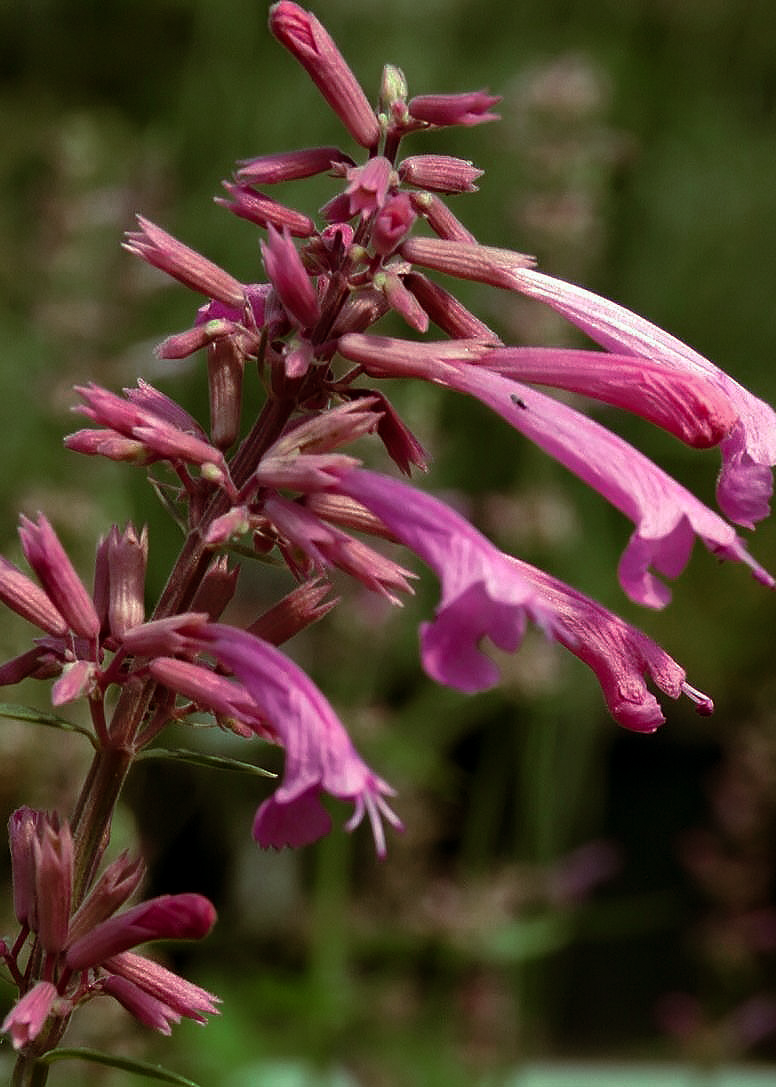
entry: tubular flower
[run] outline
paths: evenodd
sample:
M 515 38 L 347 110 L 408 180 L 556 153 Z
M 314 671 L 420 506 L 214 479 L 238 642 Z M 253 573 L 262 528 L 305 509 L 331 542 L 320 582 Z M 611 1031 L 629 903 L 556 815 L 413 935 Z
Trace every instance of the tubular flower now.
M 296 846 L 312 842 L 328 832 L 332 821 L 320 802 L 320 792 L 354 803 L 355 811 L 345 828 L 352 830 L 366 814 L 371 824 L 378 856 L 385 856 L 386 848 L 382 817 L 397 828 L 402 825 L 385 800 L 394 791 L 361 760 L 333 709 L 305 673 L 272 646 L 244 631 L 213 623 L 202 634 L 207 650 L 243 684 L 279 739 L 285 751 L 286 761 L 282 785 L 258 810 L 254 823 L 253 836 L 263 846 Z
M 488 359 L 514 359 L 517 349 L 487 351 L 481 342 L 422 346 L 414 351 L 408 343 L 352 334 L 339 340 L 340 351 L 375 374 L 408 372 L 472 396 L 486 404 L 518 430 L 604 496 L 637 526 L 623 555 L 619 569 L 621 585 L 634 600 L 650 607 L 662 607 L 670 600 L 670 590 L 649 571 L 651 567 L 669 577 L 677 576 L 688 562 L 694 536 L 698 536 L 714 555 L 749 565 L 755 577 L 770 588 L 774 583 L 772 577 L 754 560 L 732 527 L 654 464 L 618 436 L 572 408 L 486 368 Z M 706 444 L 706 435 L 723 432 L 732 418 L 730 406 L 704 376 L 698 382 L 685 373 L 678 385 L 654 371 L 642 405 L 632 389 L 614 378 L 603 389 L 599 367 L 590 367 L 587 355 L 581 367 L 570 366 L 571 377 L 549 352 L 546 367 L 551 382 L 618 402 L 652 419 L 664 418 L 670 428 L 689 436 L 682 393 L 689 391 L 694 395 L 702 444 Z M 569 356 L 561 353 L 561 362 L 569 363 Z M 537 367 L 530 374 L 535 379 L 541 368 Z
M 737 422 L 721 445 L 723 464 L 717 488 L 717 500 L 723 512 L 735 522 L 749 528 L 768 515 L 772 486 L 771 468 L 776 462 L 776 413 L 714 364 L 674 337 L 625 308 L 580 287 L 535 271 L 520 269 L 514 273 L 514 289 L 549 305 L 587 333 L 592 339 L 608 349 L 644 358 L 670 370 L 705 376 L 718 385 L 736 411 Z
M 434 620 L 421 626 L 421 656 L 425 670 L 438 682 L 469 692 L 486 689 L 498 683 L 498 667 L 482 652 L 481 641 L 486 636 L 498 647 L 512 653 L 520 646 L 527 618 L 537 623 L 546 634 L 570 650 L 595 672 L 612 715 L 624 728 L 651 733 L 665 721 L 656 699 L 648 690 L 643 676 L 648 675 L 671 698 L 686 693 L 704 714 L 712 711 L 712 701 L 687 684 L 684 670 L 652 640 L 587 597 L 537 569 L 500 552 L 472 526 L 443 503 L 403 483 L 363 470 L 354 470 L 339 483 L 339 491 L 357 500 L 378 516 L 390 531 L 438 574 L 443 592 Z

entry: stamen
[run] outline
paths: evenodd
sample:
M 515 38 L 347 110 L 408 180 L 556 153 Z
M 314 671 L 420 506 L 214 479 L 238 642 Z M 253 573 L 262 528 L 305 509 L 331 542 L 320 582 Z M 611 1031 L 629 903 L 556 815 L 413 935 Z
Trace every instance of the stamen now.
M 703 692 L 684 681 L 681 685 L 681 691 L 687 697 L 696 704 L 696 711 L 699 715 L 706 716 L 710 716 L 714 711 L 714 704 L 712 698 Z

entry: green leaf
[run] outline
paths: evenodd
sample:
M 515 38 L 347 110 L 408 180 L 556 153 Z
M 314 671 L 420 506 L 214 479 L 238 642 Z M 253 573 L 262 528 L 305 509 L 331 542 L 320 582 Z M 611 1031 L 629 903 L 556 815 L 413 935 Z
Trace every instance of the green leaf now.
M 78 733 L 86 737 L 95 748 L 96 746 L 95 738 L 89 729 L 66 720 L 52 713 L 27 706 L 9 703 L 0 703 L 0 717 L 36 724 L 59 729 L 65 731 Z
M 61 1060 L 80 1059 L 132 1072 L 153 1079 L 177 1085 L 181 1087 L 200 1087 L 195 1082 L 183 1076 L 165 1069 L 158 1065 L 113 1055 L 82 1047 L 72 1047 L 53 1050 L 40 1057 L 40 1063 L 51 1064 Z
M 277 774 L 273 772 L 249 763 L 223 756 L 179 748 L 169 749 L 153 747 L 144 749 L 137 756 L 137 760 L 146 759 L 166 759 L 185 762 L 199 766 L 203 766 L 215 769 L 235 771 L 270 778 L 277 778 Z

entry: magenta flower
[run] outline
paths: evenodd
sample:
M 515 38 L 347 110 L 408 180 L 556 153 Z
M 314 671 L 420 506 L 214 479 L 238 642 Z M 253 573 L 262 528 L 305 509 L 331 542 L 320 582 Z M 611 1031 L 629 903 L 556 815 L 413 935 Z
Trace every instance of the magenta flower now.
M 386 846 L 382 818 L 398 828 L 402 825 L 384 798 L 394 795 L 390 786 L 370 770 L 356 752 L 344 728 L 326 699 L 301 669 L 273 647 L 245 631 L 213 623 L 203 633 L 203 643 L 221 665 L 233 673 L 249 693 L 284 747 L 286 760 L 282 785 L 259 808 L 254 823 L 253 836 L 263 847 L 299 846 L 317 840 L 331 829 L 331 818 L 320 803 L 320 792 L 355 803 L 355 811 L 345 828 L 352 831 L 366 813 L 371 824 L 378 856 L 385 856 Z
M 708 378 L 701 375 L 669 370 L 655 362 L 629 354 L 612 354 L 601 351 L 563 349 L 544 347 L 498 347 L 480 357 L 478 363 L 507 377 L 575 392 L 636 414 L 659 426 L 695 448 L 706 448 L 717 445 L 732 431 L 738 417 L 729 396 Z
M 653 463 L 618 436 L 568 406 L 503 377 L 479 369 L 450 366 L 445 384 L 482 400 L 546 452 L 556 458 L 633 521 L 636 528 L 623 554 L 618 569 L 621 585 L 633 600 L 651 607 L 664 607 L 670 599 L 670 590 L 650 572 L 652 567 L 667 577 L 677 577 L 689 559 L 694 535 L 716 556 L 746 564 L 761 583 L 773 588 L 774 578 L 755 561 L 731 526 Z
M 489 688 L 499 681 L 498 667 L 482 652 L 481 641 L 487 636 L 497 647 L 513 653 L 520 646 L 527 618 L 533 620 L 552 638 L 574 653 L 596 673 L 610 712 L 621 725 L 635 731 L 652 732 L 665 721 L 658 703 L 646 686 L 645 675 L 673 699 L 685 693 L 705 714 L 713 710 L 711 700 L 687 684 L 684 670 L 651 639 L 582 594 L 537 569 L 500 552 L 470 524 L 444 504 L 404 483 L 362 470 L 354 470 L 339 484 L 339 491 L 355 499 L 380 518 L 393 534 L 437 572 L 443 591 L 434 621 L 421 625 L 421 657 L 425 671 L 438 682 L 470 693 Z
M 338 484 L 337 491 L 353 498 L 379 517 L 395 537 L 423 559 L 437 573 L 443 590 L 434 620 L 421 627 L 421 653 L 424 669 L 437 681 L 467 692 L 485 689 L 498 683 L 498 668 L 479 648 L 486 635 L 497 647 L 512 653 L 521 644 L 527 618 L 545 627 L 552 619 L 531 583 L 524 579 L 517 568 L 466 520 L 439 501 L 404 483 L 364 470 L 354 470 Z
M 340 339 L 339 352 L 365 366 L 374 375 L 414 374 L 477 398 L 599 492 L 637 526 L 618 566 L 621 584 L 631 598 L 650 607 L 663 607 L 670 599 L 670 590 L 649 571 L 651 567 L 668 577 L 677 577 L 688 561 L 695 534 L 713 554 L 749 565 L 755 577 L 770 588 L 774 579 L 752 557 L 731 526 L 629 444 L 593 420 L 566 405 L 483 367 L 484 360 L 501 357 L 499 349 L 488 354 L 482 342 L 470 341 L 438 345 L 416 345 L 355 334 Z M 687 433 L 686 415 L 677 393 L 689 387 L 682 382 L 677 388 L 653 375 L 653 396 L 645 396 L 643 406 L 624 385 L 612 397 L 610 384 L 607 397 L 656 420 L 660 417 L 680 433 Z M 699 407 L 701 435 L 709 436 L 723 428 L 728 419 L 716 390 L 704 376 L 692 392 Z M 600 368 L 589 366 L 587 360 L 569 382 L 559 366 L 553 379 L 594 395 L 603 392 Z M 555 363 L 548 355 L 548 369 L 551 376 Z M 514 349 L 506 349 L 506 358 L 514 358 Z
M 528 269 L 515 269 L 513 288 L 549 305 L 586 332 L 593 340 L 610 350 L 646 358 L 668 369 L 691 374 L 701 374 L 719 386 L 736 411 L 739 420 L 721 446 L 723 465 L 717 487 L 717 499 L 721 509 L 734 522 L 749 528 L 768 515 L 773 484 L 771 468 L 776 462 L 776 414 L 771 407 L 756 397 L 708 360 L 677 339 L 631 311 L 580 287 Z
M 544 604 L 552 613 L 552 637 L 590 667 L 597 677 L 609 710 L 618 723 L 634 731 L 654 732 L 665 720 L 656 699 L 647 688 L 644 677 L 649 676 L 659 689 L 674 699 L 683 694 L 696 704 L 699 713 L 705 715 L 713 712 L 712 699 L 687 684 L 685 671 L 653 640 L 583 594 L 540 570 L 516 559 L 512 559 L 526 580 L 534 584 Z

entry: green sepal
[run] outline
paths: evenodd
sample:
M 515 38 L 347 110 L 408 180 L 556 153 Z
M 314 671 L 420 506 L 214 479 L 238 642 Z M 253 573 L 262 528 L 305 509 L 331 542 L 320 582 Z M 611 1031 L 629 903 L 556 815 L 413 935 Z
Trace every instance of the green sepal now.
M 145 1077 L 184 1087 L 200 1087 L 197 1083 L 184 1076 L 170 1071 L 158 1065 L 105 1053 L 87 1048 L 79 1047 L 53 1049 L 39 1058 L 40 1063 L 51 1064 L 61 1060 L 80 1059 L 132 1072 Z
M 171 749 L 152 747 L 142 750 L 136 757 L 136 761 L 144 759 L 165 759 L 185 762 L 214 769 L 235 771 L 270 778 L 278 778 L 276 773 L 254 765 L 225 756 L 178 748 Z
M 89 729 L 66 720 L 52 713 L 27 706 L 9 703 L 0 703 L 0 717 L 36 724 L 59 729 L 63 731 L 79 733 L 87 738 L 96 750 L 97 745 L 95 738 Z

